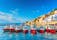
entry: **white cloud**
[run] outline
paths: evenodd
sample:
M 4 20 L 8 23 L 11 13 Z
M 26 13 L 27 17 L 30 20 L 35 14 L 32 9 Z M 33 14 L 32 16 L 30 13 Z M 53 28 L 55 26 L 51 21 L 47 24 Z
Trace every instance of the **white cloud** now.
M 11 20 L 12 16 L 3 12 L 0 12 L 0 20 L 4 20 L 9 21 Z
M 17 12 L 18 11 L 15 10 L 11 11 L 12 13 L 1 12 L 0 10 L 0 22 L 1 20 L 0 24 L 2 22 L 3 23 L 4 22 L 13 23 L 17 23 L 21 22 L 19 23 L 27 21 L 29 19 L 27 18 L 22 17 L 18 16 L 20 17 L 15 16 Z M 4 21 L 1 21 L 2 20 Z

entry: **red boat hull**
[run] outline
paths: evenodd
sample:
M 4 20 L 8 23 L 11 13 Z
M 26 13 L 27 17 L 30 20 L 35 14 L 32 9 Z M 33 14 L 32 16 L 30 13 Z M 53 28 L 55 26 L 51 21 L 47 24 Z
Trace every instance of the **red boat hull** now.
M 7 28 L 2 30 L 4 30 L 4 32 L 8 32 L 11 31 Z
M 45 31 L 44 30 L 40 30 L 40 33 L 44 33 Z
M 9 30 L 11 31 L 9 32 L 15 32 L 15 29 L 13 28 Z
M 35 30 L 31 30 L 31 32 L 30 30 L 31 34 L 35 35 L 36 33 L 37 35 L 37 31 Z
M 24 35 L 25 34 L 28 33 L 28 30 L 23 30 Z
M 15 30 L 16 33 L 22 32 L 22 30 Z
M 55 34 L 56 32 L 56 30 L 51 29 L 50 32 L 51 34 Z
M 55 34 L 56 32 L 56 30 L 52 29 L 46 29 L 47 34 L 48 33 Z
M 49 33 L 50 31 L 50 29 L 46 29 L 46 32 Z

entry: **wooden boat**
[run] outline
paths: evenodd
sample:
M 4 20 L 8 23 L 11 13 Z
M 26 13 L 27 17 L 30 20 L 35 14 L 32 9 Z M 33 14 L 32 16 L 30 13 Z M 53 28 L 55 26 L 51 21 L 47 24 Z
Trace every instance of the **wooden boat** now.
M 25 29 L 23 31 L 24 34 L 28 33 L 28 31 L 29 30 Z
M 52 29 L 50 31 L 51 34 L 55 34 L 56 32 L 56 30 Z
M 51 28 L 47 27 L 46 30 L 47 33 L 49 33 Z
M 44 33 L 46 31 L 42 28 L 41 27 L 39 31 L 41 32 L 39 33 Z
M 7 25 L 6 25 L 3 30 L 5 32 L 10 32 L 10 28 L 9 30 L 10 27 Z
M 15 29 L 11 24 L 9 29 L 10 31 L 11 32 L 15 32 Z
M 34 35 L 37 34 L 37 30 L 33 28 L 31 28 L 30 33 Z
M 15 30 L 16 34 L 17 33 L 24 31 L 18 27 L 16 27 Z
M 50 29 L 52 28 L 47 27 L 46 32 L 48 33 L 55 34 L 56 32 L 56 30 L 54 29 Z
M 24 34 L 28 33 L 28 31 L 27 26 L 24 26 L 23 28 L 23 32 Z

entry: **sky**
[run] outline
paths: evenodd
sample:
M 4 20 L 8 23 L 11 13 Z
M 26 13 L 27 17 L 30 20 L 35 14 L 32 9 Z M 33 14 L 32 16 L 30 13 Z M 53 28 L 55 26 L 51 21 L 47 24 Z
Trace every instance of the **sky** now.
M 33 20 L 38 17 L 42 15 L 46 14 L 52 10 L 56 8 L 57 8 L 57 0 L 0 0 L 0 23 L 23 23 L 24 22 Z

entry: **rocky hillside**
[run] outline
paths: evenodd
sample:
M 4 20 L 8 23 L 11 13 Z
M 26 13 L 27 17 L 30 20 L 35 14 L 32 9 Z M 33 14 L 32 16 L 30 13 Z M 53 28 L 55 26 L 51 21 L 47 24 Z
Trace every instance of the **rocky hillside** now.
M 37 27 L 42 26 L 43 26 L 51 24 L 57 24 L 57 9 L 55 9 L 53 10 L 47 14 L 44 15 L 37 18 L 30 22 L 26 22 L 26 25 L 31 25 L 29 26 L 36 25 Z

